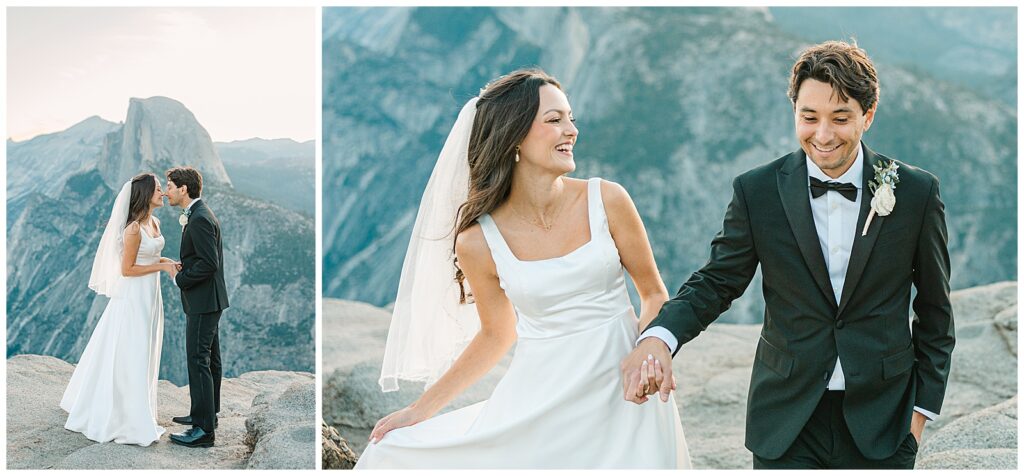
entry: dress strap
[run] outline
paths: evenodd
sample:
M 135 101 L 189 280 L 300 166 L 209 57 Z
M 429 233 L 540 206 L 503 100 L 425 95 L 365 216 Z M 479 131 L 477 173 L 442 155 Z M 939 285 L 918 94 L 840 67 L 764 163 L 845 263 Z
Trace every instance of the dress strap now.
M 496 254 L 503 254 L 512 255 L 512 252 L 503 238 L 493 219 L 488 212 L 477 219 L 481 227 L 488 245 L 492 252 L 492 256 Z
M 492 217 L 488 213 L 483 215 L 477 220 L 480 225 L 498 272 L 499 286 L 507 292 L 509 288 L 507 283 L 503 276 L 505 274 L 502 270 L 506 267 L 518 261 L 503 238 Z
M 592 240 L 600 229 L 601 230 L 603 225 L 607 223 L 603 201 L 601 193 L 601 178 L 596 177 L 588 179 L 588 209 L 589 223 Z

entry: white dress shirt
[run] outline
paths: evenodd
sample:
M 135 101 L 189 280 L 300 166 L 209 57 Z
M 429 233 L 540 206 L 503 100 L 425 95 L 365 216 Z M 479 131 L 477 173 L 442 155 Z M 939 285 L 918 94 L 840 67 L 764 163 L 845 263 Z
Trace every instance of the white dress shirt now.
M 825 174 L 810 158 L 806 158 L 808 174 L 808 197 L 819 243 L 822 250 L 836 302 L 840 302 L 853 244 L 857 232 L 856 227 L 859 216 L 861 201 L 864 195 L 863 184 L 863 147 L 859 145 L 857 156 L 853 164 L 843 175 L 834 179 Z M 810 192 L 810 176 L 826 182 L 831 181 L 853 184 L 858 190 L 856 200 L 851 201 L 844 197 L 838 191 L 830 190 L 818 198 L 814 198 Z M 654 327 L 646 331 L 638 338 L 637 343 L 647 337 L 656 337 L 665 342 L 673 354 L 678 345 L 677 339 L 664 327 Z M 840 360 L 837 358 L 833 373 L 827 385 L 828 390 L 839 391 L 845 390 L 845 378 Z M 938 415 L 915 406 L 915 410 L 933 420 Z
M 836 179 L 832 179 L 817 167 L 810 158 L 806 158 L 808 174 L 808 195 L 815 227 L 827 268 L 830 282 L 837 303 L 840 302 L 853 244 L 856 233 L 856 228 L 863 192 L 863 150 L 859 146 L 856 160 L 845 173 Z M 825 182 L 832 181 L 853 184 L 858 190 L 856 200 L 850 201 L 834 190 L 830 190 L 818 198 L 813 198 L 810 194 L 810 176 Z M 845 390 L 845 379 L 841 363 L 838 358 L 835 367 L 827 386 L 829 390 Z

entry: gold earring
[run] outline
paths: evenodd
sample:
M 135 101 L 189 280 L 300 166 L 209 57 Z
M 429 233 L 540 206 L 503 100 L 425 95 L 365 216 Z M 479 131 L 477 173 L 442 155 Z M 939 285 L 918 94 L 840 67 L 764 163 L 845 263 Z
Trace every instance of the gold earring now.
M 520 150 L 519 146 L 516 146 L 516 149 L 515 162 L 519 163 L 518 162 L 520 161 L 519 150 Z

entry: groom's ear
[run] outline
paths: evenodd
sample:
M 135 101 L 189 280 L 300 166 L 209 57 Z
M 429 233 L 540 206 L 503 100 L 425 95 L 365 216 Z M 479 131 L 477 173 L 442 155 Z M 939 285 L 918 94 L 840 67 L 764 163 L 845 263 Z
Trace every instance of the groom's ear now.
M 873 122 L 874 117 L 877 109 L 877 102 L 865 113 L 865 119 L 864 132 L 867 132 L 870 128 Z

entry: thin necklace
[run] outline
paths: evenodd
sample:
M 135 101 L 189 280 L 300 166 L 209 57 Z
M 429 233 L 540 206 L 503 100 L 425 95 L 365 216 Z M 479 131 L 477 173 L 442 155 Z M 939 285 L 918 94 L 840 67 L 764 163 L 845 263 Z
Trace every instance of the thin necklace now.
M 545 222 L 542 212 L 540 220 L 526 218 L 513 204 L 509 204 L 515 214 L 523 221 L 531 225 L 539 227 L 546 231 L 550 231 L 554 225 L 556 220 L 564 207 L 564 201 L 548 221 L 551 223 L 549 224 Z

